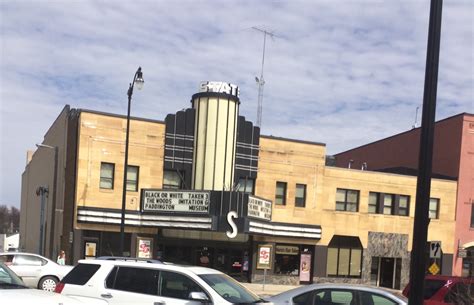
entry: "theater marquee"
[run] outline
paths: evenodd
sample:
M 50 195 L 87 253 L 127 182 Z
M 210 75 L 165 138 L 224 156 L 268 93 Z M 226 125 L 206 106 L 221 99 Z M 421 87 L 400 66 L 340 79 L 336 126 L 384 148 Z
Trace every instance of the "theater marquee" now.
M 147 212 L 173 212 L 195 214 L 209 214 L 210 200 L 210 196 L 209 192 L 185 191 L 151 190 L 142 190 L 142 211 Z

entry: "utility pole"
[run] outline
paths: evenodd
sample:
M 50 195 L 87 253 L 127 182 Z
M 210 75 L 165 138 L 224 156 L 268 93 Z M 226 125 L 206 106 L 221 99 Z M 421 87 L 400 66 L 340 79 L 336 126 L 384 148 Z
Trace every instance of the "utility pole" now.
M 266 39 L 267 35 L 271 37 L 272 39 L 275 35 L 271 32 L 267 31 L 266 29 L 262 29 L 257 27 L 252 27 L 252 30 L 253 29 L 260 32 L 264 34 L 263 45 L 263 51 L 262 58 L 261 71 L 260 78 L 256 77 L 255 78 L 256 81 L 258 85 L 258 97 L 257 116 L 257 120 L 256 125 L 261 128 L 262 121 L 262 117 L 263 95 L 263 91 L 264 85 L 265 83 L 263 74 L 265 58 L 266 43 Z
M 426 265 L 425 250 L 427 239 L 429 220 L 429 206 L 431 182 L 435 118 L 438 75 L 442 10 L 442 0 L 431 0 L 426 64 L 421 129 L 416 200 L 412 247 L 410 275 L 410 284 L 409 305 L 418 305 L 423 303 L 425 271 Z

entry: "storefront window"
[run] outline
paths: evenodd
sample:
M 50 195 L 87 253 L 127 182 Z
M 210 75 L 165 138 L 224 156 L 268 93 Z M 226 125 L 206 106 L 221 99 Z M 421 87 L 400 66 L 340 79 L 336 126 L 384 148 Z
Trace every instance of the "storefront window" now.
M 288 275 L 298 275 L 299 271 L 300 253 L 299 246 L 287 245 L 276 245 L 275 250 L 275 268 L 274 270 L 275 274 Z
M 346 236 L 341 236 L 335 235 L 332 239 L 328 246 L 327 271 L 328 276 L 360 278 L 361 276 L 362 250 L 362 246 L 358 237 Z

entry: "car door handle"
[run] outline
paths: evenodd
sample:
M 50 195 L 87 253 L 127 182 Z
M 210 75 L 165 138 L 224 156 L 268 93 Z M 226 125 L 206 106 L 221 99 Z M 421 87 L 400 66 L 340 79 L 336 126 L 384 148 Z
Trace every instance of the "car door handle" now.
M 101 294 L 101 297 L 108 299 L 112 298 L 113 296 L 109 293 L 103 293 L 105 294 Z
M 162 301 L 158 301 L 160 302 L 154 302 L 154 305 L 166 305 L 166 302 Z

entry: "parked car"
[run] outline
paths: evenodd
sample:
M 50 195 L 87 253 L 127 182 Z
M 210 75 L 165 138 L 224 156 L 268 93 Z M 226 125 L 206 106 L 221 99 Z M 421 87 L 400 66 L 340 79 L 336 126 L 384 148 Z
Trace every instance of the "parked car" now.
M 62 266 L 40 255 L 29 253 L 16 252 L 14 253 L 9 252 L 7 253 L 0 253 L 0 261 L 6 264 L 14 272 L 19 276 L 28 287 L 40 289 L 53 292 L 57 284 L 74 266 Z
M 100 300 L 90 300 L 90 302 L 82 302 L 76 299 L 56 294 L 52 292 L 48 292 L 30 288 L 26 286 L 20 278 L 4 264 L 0 262 L 0 298 L 1 304 L 23 304 L 46 305 L 76 305 L 85 304 L 106 305 L 107 303 Z
M 380 288 L 361 285 L 341 284 L 314 284 L 303 286 L 275 295 L 266 299 L 277 305 L 365 305 L 407 305 L 408 301 L 404 296 L 396 292 Z
M 432 275 L 425 276 L 424 289 L 424 301 L 423 305 L 470 305 L 474 304 L 474 278 L 465 278 L 452 276 Z M 403 295 L 408 297 L 410 290 L 410 285 L 408 284 L 403 291 Z
M 185 266 L 163 263 L 158 263 L 147 261 L 134 261 L 97 259 L 95 260 L 81 260 L 71 272 L 63 278 L 56 288 L 56 292 L 69 296 L 82 297 L 91 297 L 108 301 L 108 305 L 125 304 L 132 304 L 136 305 L 145 304 L 176 304 L 180 305 L 191 304 L 211 303 L 215 305 L 223 304 L 227 305 L 233 303 L 250 304 L 266 302 L 248 290 L 235 280 L 219 271 L 203 267 Z

